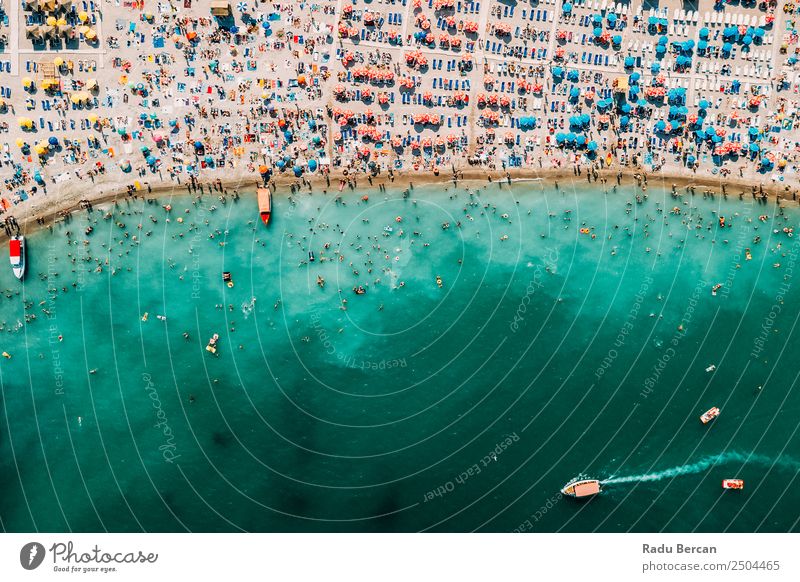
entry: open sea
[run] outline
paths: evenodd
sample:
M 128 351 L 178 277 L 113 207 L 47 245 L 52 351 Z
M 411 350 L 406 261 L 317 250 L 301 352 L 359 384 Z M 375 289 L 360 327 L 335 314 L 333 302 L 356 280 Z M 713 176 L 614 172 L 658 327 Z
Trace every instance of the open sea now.
M 633 188 L 580 184 L 556 188 L 537 181 L 512 185 L 473 183 L 382 192 L 376 189 L 327 193 L 276 194 L 269 228 L 259 221 L 253 192 L 221 202 L 216 194 L 121 202 L 76 213 L 70 222 L 28 235 L 28 274 L 23 284 L 14 279 L 9 266 L 0 269 L 0 349 L 11 355 L 0 362 L 0 527 L 7 531 L 242 531 L 800 531 L 800 393 L 798 389 L 800 272 L 796 272 L 798 211 L 733 196 L 729 200 L 652 189 L 643 200 Z M 603 480 L 603 493 L 587 501 L 561 498 L 560 487 L 579 476 Z M 722 491 L 722 478 L 744 478 L 744 491 Z M 714 405 L 722 409 L 719 418 L 704 426 L 698 416 Z M 215 355 L 205 349 L 212 334 L 220 334 Z M 230 272 L 235 286 L 226 287 L 222 272 Z

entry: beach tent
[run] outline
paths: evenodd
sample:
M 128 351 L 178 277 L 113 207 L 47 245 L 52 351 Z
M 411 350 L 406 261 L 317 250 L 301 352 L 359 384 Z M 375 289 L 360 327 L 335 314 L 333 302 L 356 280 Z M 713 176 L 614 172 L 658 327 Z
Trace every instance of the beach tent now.
M 211 5 L 211 11 L 212 15 L 219 17 L 225 17 L 231 15 L 231 10 L 229 2 L 226 0 L 212 0 Z

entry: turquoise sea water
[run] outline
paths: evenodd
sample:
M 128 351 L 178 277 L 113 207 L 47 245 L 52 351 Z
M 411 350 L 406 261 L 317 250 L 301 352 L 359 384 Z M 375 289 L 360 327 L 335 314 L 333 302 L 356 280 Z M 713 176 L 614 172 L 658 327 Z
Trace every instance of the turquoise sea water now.
M 773 205 L 654 191 L 638 204 L 630 187 L 606 194 L 595 185 L 554 189 L 531 183 L 415 188 L 406 199 L 401 191 L 344 192 L 342 201 L 321 192 L 276 196 L 270 228 L 259 223 L 253 195 L 223 204 L 216 195 L 172 197 L 169 214 L 157 203 L 121 202 L 29 236 L 29 273 L 23 285 L 0 268 L 2 348 L 13 357 L 0 361 L 0 525 L 7 531 L 629 531 L 786 531 L 799 529 L 798 336 L 797 240 L 782 231 L 797 224 L 797 210 L 778 216 Z M 559 488 L 577 475 L 604 479 L 604 492 L 587 503 L 560 498 Z M 704 427 L 697 417 L 713 405 L 723 409 L 719 419 Z M 744 478 L 745 491 L 722 492 L 722 478 Z M 216 357 L 204 349 L 213 333 L 220 335 Z M 221 272 L 230 271 L 236 286 L 225 287 Z

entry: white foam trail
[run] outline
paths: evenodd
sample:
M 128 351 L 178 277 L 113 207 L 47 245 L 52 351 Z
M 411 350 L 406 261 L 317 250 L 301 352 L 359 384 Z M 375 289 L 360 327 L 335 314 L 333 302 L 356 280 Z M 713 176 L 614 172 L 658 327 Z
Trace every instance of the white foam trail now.
M 694 463 L 670 468 L 652 473 L 623 476 L 614 476 L 602 481 L 602 484 L 619 484 L 654 481 L 701 473 L 714 466 L 729 463 L 737 463 L 762 466 L 767 468 L 772 467 L 800 471 L 800 462 L 787 456 L 782 456 L 775 459 L 764 455 L 740 453 L 740 452 L 731 451 L 715 455 L 704 457 Z

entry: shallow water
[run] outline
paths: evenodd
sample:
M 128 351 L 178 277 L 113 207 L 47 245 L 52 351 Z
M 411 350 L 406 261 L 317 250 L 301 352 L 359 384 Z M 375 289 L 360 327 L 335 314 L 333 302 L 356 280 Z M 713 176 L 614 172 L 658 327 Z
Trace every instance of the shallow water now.
M 253 195 L 224 204 L 208 194 L 195 206 L 187 195 L 172 198 L 172 212 L 140 201 L 119 204 L 111 221 L 103 208 L 29 237 L 29 273 L 22 286 L 2 268 L 2 348 L 14 357 L 0 362 L 0 519 L 5 530 L 88 531 L 419 531 L 596 531 L 797 531 L 797 428 L 798 288 L 792 275 L 799 245 L 781 229 L 797 224 L 797 210 L 773 219 L 774 205 L 653 192 L 639 205 L 630 187 L 606 194 L 597 186 L 550 188 L 529 184 L 417 188 L 405 199 L 402 192 L 346 192 L 339 204 L 331 194 L 276 195 L 273 221 L 267 229 L 258 221 Z M 579 474 L 606 480 L 603 493 L 586 504 L 560 499 L 559 488 Z M 722 493 L 721 478 L 744 478 L 746 490 Z M 706 427 L 697 416 L 715 404 L 723 412 Z M 204 349 L 213 333 L 221 335 L 216 357 Z M 231 271 L 235 287 L 225 287 L 221 272 Z M 719 214 L 733 226 L 719 229 Z

